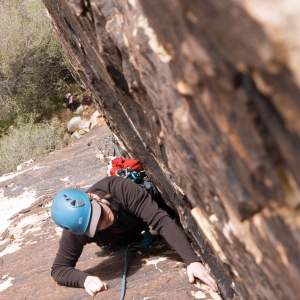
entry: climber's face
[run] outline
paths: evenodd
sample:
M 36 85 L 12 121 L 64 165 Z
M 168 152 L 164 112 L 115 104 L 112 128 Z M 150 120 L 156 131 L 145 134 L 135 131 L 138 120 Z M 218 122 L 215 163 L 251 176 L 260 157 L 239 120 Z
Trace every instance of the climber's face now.
M 102 230 L 112 225 L 114 221 L 114 216 L 112 211 L 109 207 L 109 206 L 101 202 L 101 200 L 98 195 L 97 195 L 93 193 L 87 193 L 90 199 L 96 201 L 101 207 L 101 213 L 99 221 L 97 227 L 97 231 Z
M 102 230 L 112 225 L 114 221 L 114 216 L 112 211 L 107 204 L 99 203 L 102 209 L 101 215 L 98 223 L 98 227 L 97 231 Z

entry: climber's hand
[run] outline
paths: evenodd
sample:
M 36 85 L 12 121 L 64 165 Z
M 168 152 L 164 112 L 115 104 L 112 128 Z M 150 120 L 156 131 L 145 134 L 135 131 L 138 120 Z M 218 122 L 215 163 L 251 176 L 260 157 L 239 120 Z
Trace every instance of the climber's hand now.
M 108 284 L 100 280 L 100 278 L 95 276 L 87 276 L 87 277 L 84 283 L 84 287 L 87 293 L 92 296 L 96 295 L 97 293 L 108 289 Z
M 198 262 L 194 262 L 190 264 L 189 264 L 187 268 L 187 272 L 190 284 L 195 282 L 195 277 L 196 277 L 204 282 L 212 288 L 215 292 L 219 292 L 219 290 L 216 282 L 211 276 L 207 269 L 204 267 L 202 263 Z

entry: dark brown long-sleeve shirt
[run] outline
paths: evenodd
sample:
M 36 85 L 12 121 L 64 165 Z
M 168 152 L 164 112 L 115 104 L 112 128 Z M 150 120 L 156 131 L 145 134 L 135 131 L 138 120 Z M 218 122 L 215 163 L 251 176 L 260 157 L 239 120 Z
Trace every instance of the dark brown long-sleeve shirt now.
M 182 258 L 184 262 L 188 265 L 193 262 L 200 261 L 194 252 L 182 231 L 165 211 L 159 208 L 155 201 L 153 201 L 151 195 L 146 192 L 139 186 L 130 180 L 118 177 L 108 177 L 101 180 L 91 187 L 88 192 L 96 193 L 102 192 L 113 195 L 110 207 L 114 215 L 115 219 L 114 223 L 106 230 L 115 229 L 129 230 L 141 223 L 141 219 L 147 224 L 152 226 L 154 230 L 158 231 Z M 85 244 L 98 241 L 97 235 L 101 235 L 101 232 L 97 232 L 94 238 L 90 238 L 86 236 L 79 236 L 64 230 L 59 245 L 59 249 L 53 264 L 51 274 L 55 281 L 63 285 L 75 287 L 84 287 L 84 282 L 88 274 L 74 268 L 81 254 Z

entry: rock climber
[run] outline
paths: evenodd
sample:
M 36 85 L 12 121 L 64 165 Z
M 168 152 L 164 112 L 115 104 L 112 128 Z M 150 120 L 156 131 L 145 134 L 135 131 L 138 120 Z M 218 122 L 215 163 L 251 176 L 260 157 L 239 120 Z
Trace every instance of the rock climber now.
M 67 106 L 67 108 L 72 109 L 70 110 L 74 111 L 80 106 L 80 102 L 76 101 L 73 99 L 73 95 L 71 93 L 67 93 L 65 96 L 64 100 Z
M 106 177 L 96 183 L 85 192 L 81 190 L 62 190 L 55 195 L 51 209 L 51 214 L 55 223 L 64 229 L 61 238 L 58 251 L 52 267 L 51 274 L 55 281 L 66 286 L 84 288 L 88 294 L 92 296 L 108 289 L 108 284 L 96 276 L 92 276 L 82 271 L 75 269 L 76 264 L 83 250 L 85 244 L 94 242 L 101 247 L 108 245 L 112 246 L 126 242 L 130 242 L 151 225 L 176 251 L 187 265 L 187 273 L 190 283 L 194 282 L 196 277 L 210 286 L 214 291 L 218 292 L 218 287 L 215 281 L 192 249 L 186 237 L 183 232 L 166 212 L 160 208 L 150 195 L 138 185 L 129 179 L 118 177 Z

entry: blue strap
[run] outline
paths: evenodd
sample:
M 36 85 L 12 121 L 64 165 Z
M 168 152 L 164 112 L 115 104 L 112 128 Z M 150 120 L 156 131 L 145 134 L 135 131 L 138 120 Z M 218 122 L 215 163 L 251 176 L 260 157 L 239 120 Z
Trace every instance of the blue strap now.
M 141 249 L 149 248 L 152 244 L 153 242 L 153 238 L 150 232 L 149 231 L 145 231 L 143 235 L 144 235 L 144 237 L 141 244 L 136 247 L 136 248 Z
M 126 281 L 128 266 L 127 257 L 128 259 L 128 252 L 130 248 L 139 249 L 144 249 L 148 248 L 152 245 L 153 241 L 153 238 L 150 232 L 149 231 L 145 231 L 143 235 L 144 235 L 144 237 L 141 244 L 137 246 L 128 246 L 125 252 L 125 267 L 122 280 L 122 290 L 120 300 L 123 300 L 125 296 L 126 286 Z
M 127 256 L 128 258 L 128 252 L 131 247 L 132 246 L 128 246 L 125 252 L 125 267 L 122 279 L 122 290 L 120 300 L 123 300 L 125 296 L 126 286 L 126 279 L 128 267 Z

